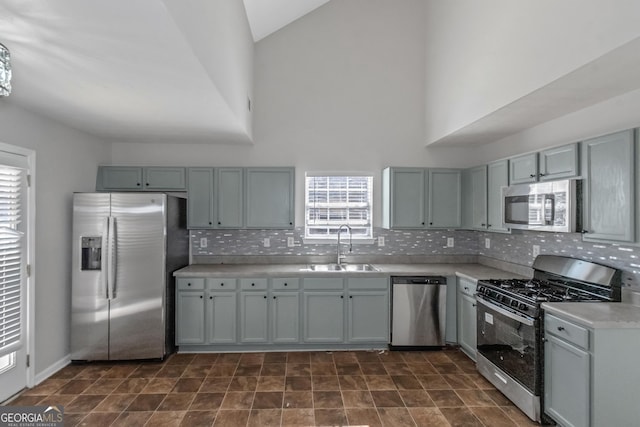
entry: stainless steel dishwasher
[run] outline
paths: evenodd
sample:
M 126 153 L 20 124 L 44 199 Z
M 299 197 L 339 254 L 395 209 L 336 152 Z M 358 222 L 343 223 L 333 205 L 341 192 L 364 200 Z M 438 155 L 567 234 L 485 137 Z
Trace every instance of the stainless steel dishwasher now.
M 442 276 L 393 276 L 391 280 L 392 288 L 392 328 L 390 349 L 399 349 L 409 347 L 441 347 L 445 345 L 446 308 L 447 296 L 447 279 Z

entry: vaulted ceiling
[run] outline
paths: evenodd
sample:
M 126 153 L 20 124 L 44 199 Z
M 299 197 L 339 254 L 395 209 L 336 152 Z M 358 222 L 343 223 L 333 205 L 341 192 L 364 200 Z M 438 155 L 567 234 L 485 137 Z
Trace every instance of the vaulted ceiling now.
M 0 99 L 0 109 L 3 102 L 13 102 L 22 107 L 92 134 L 123 141 L 152 141 L 251 142 L 251 134 L 246 122 L 240 119 L 212 77 L 213 72 L 191 41 L 189 31 L 172 11 L 170 1 L 145 0 L 117 1 L 58 0 L 54 1 L 28 0 L 3 0 L 0 4 L 0 40 L 12 53 L 13 91 L 9 99 Z M 323 4 L 329 0 L 245 0 L 253 40 L 259 40 Z M 205 20 L 200 21 L 202 28 L 196 30 L 207 31 L 216 27 Z

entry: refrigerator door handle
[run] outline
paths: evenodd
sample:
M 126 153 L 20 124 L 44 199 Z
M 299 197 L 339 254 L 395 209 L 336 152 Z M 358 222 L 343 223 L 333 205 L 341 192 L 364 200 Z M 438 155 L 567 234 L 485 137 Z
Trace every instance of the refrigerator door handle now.
M 110 249 L 109 244 L 109 217 L 105 217 L 103 220 L 102 243 L 102 253 L 100 263 L 101 263 L 100 268 L 101 273 L 100 276 L 101 286 L 105 289 L 105 293 L 106 299 L 110 299 L 109 288 L 108 276 L 108 272 L 109 264 L 108 266 L 109 252 Z
M 110 223 L 109 230 L 110 243 L 109 258 L 110 263 L 109 274 L 108 278 L 110 283 L 111 299 L 114 299 L 118 296 L 116 295 L 117 277 L 117 225 L 115 216 L 109 218 Z

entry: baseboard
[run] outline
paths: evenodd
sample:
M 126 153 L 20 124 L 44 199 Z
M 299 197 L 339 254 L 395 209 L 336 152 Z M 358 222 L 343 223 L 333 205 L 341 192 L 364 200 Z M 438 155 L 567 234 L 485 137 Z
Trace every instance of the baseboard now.
M 34 386 L 39 384 L 63 368 L 71 363 L 70 354 L 69 354 L 64 357 L 51 365 L 41 372 L 36 374 L 34 379 L 35 383 Z

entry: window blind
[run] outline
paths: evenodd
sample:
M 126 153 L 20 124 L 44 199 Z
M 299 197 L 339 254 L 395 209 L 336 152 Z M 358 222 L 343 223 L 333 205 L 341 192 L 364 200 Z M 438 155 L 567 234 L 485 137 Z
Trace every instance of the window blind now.
M 0 165 L 0 356 L 7 355 L 20 347 L 22 338 L 22 310 L 23 247 L 23 233 L 19 231 L 22 215 L 23 182 L 24 176 L 23 170 L 12 167 Z
M 351 227 L 353 238 L 372 238 L 372 176 L 313 176 L 307 175 L 305 189 L 305 238 L 335 238 L 340 226 L 346 224 Z

